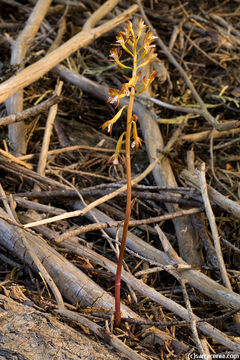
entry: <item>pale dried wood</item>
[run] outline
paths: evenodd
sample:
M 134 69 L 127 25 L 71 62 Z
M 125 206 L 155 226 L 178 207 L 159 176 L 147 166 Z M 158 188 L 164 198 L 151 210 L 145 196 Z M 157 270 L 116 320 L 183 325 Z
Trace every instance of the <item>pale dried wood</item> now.
M 101 6 L 90 16 L 86 22 L 83 27 L 83 31 L 89 31 L 104 17 L 111 12 L 114 7 L 121 1 L 119 0 L 108 0 Z
M 203 200 L 207 217 L 209 222 L 212 234 L 217 257 L 218 261 L 219 269 L 221 274 L 222 280 L 224 284 L 228 289 L 232 290 L 231 282 L 230 281 L 227 273 L 226 266 L 224 262 L 223 256 L 220 243 L 220 239 L 216 223 L 215 218 L 210 202 L 208 195 L 207 189 L 207 185 L 205 175 L 205 163 L 202 163 L 201 166 L 200 171 L 197 170 L 198 174 L 199 183 Z
M 150 164 L 153 160 L 153 158 L 159 156 L 160 153 L 170 152 L 172 147 L 168 149 L 165 146 L 163 137 L 158 123 L 151 113 L 142 106 L 136 107 L 137 112 L 147 151 Z M 196 243 L 197 240 L 193 230 L 190 217 L 186 217 L 174 219 L 173 222 L 175 229 L 181 256 L 190 264 L 200 266 L 202 262 L 199 254 L 198 247 Z M 166 156 L 164 156 L 154 169 L 153 172 L 154 179 L 157 185 L 161 186 L 172 187 L 177 186 L 177 182 L 173 173 L 170 162 Z M 145 77 L 148 79 L 151 72 L 150 64 L 149 64 L 141 69 L 141 78 Z M 169 213 L 178 211 L 179 207 L 177 204 L 166 204 Z M 151 96 L 151 87 L 149 87 L 139 96 Z M 173 136 L 172 139 L 174 141 Z
M 168 333 L 153 327 L 150 331 L 151 334 L 153 332 L 152 336 L 157 335 L 155 342 L 161 345 L 163 345 L 166 343 L 170 344 L 171 343 L 174 348 L 176 353 L 179 354 L 188 350 L 188 346 L 186 345 L 182 342 L 176 339 L 175 337 Z M 52 240 L 56 238 L 57 234 L 55 231 L 51 230 L 44 225 L 42 225 L 37 227 L 37 231 L 39 232 L 45 236 L 49 239 Z M 144 319 L 136 314 L 135 313 L 135 318 L 136 318 L 140 321 L 144 321 Z M 121 305 L 121 309 L 124 315 L 125 311 L 125 308 L 127 308 Z M 75 236 L 74 241 L 74 246 L 77 245 L 76 240 L 78 243 L 78 240 Z M 96 217 L 91 211 L 91 216 L 95 219 Z M 128 288 L 131 284 L 127 282 L 127 283 Z M 23 218 L 26 218 L 31 219 L 26 216 L 23 216 Z M 106 236 L 108 236 L 107 233 Z M 107 258 L 106 261 L 108 261 Z
M 50 109 L 48 115 L 45 128 L 42 144 L 41 150 L 38 163 L 37 172 L 39 174 L 43 176 L 45 175 L 45 170 L 46 166 L 49 147 L 50 141 L 51 136 L 55 118 L 57 113 L 58 105 L 59 104 L 54 104 Z M 56 96 L 60 96 L 63 84 L 63 82 L 61 81 L 57 83 L 55 90 Z M 36 191 L 40 191 L 40 187 L 39 185 L 35 183 L 34 186 L 34 190 Z
M 10 162 L 21 165 L 22 166 L 27 168 L 28 169 L 32 170 L 33 168 L 34 167 L 30 164 L 27 164 L 27 163 L 21 160 L 15 156 L 8 152 L 3 150 L 4 149 L 0 149 L 0 154 L 2 155 L 10 161 L 8 162 Z
M 133 5 L 128 9 L 118 16 L 111 20 L 93 29 L 89 32 L 85 31 L 79 33 L 74 36 L 58 48 L 48 54 L 43 58 L 29 66 L 1 84 L 0 87 L 0 102 L 3 102 L 18 91 L 31 84 L 37 80 L 51 69 L 80 48 L 89 44 L 94 40 L 98 38 L 105 33 L 111 30 L 125 21 L 135 12 L 137 11 L 138 7 L 137 5 Z
M 129 360 L 142 360 L 146 359 L 141 356 L 137 353 L 137 352 L 128 347 L 127 345 L 120 341 L 117 337 L 110 333 L 105 330 L 105 331 L 97 324 L 84 317 L 77 313 L 69 310 L 60 310 L 60 309 L 56 311 L 56 312 L 69 319 L 73 320 L 78 323 L 88 328 L 101 338 L 108 344 L 115 348 L 117 350 L 126 355 Z
M 13 45 L 11 57 L 11 65 L 20 65 L 25 56 L 26 53 L 32 42 L 34 37 L 38 30 L 41 23 L 44 18 L 51 3 L 51 0 L 38 0 L 29 17 L 24 28 L 21 32 L 16 40 Z M 26 146 L 24 134 L 24 122 L 20 122 L 13 124 L 9 125 L 9 138 L 13 148 L 15 155 L 25 154 L 26 150 Z M 8 114 L 19 112 L 23 111 L 23 94 L 22 89 L 17 89 L 20 90 L 17 94 L 16 92 L 11 98 L 6 97 L 3 101 L 7 99 L 6 105 Z
M 229 130 L 221 131 L 215 130 L 217 129 L 211 130 L 202 131 L 195 133 L 182 135 L 180 138 L 182 142 L 183 141 L 194 143 L 199 142 L 210 139 L 211 133 L 213 133 L 213 138 L 215 139 L 236 134 L 239 134 L 240 132 L 240 128 L 235 128 Z
M 199 290 L 206 295 L 218 303 L 228 308 L 232 308 L 238 310 L 240 307 L 240 295 L 234 292 L 229 290 L 199 271 L 200 270 L 186 270 L 181 273 L 182 278 L 188 281 L 190 285 Z M 137 254 L 138 254 L 154 262 L 165 265 L 173 264 L 171 260 L 165 253 L 157 249 L 141 239 L 137 236 L 129 231 L 128 234 L 126 246 Z M 102 212 L 97 209 L 93 210 L 99 221 L 107 222 L 111 221 L 111 218 Z M 107 228 L 106 231 L 112 238 L 116 238 L 116 229 L 112 228 Z M 72 205 L 73 208 L 78 209 L 84 208 L 80 201 L 75 201 Z M 181 257 L 178 257 L 178 264 L 186 264 Z M 88 212 L 85 216 L 90 220 L 94 221 L 91 216 Z M 121 237 L 122 228 L 119 231 L 119 237 Z
M 159 156 L 164 147 L 163 139 L 156 120 L 150 115 L 148 110 L 143 105 L 136 102 L 134 105 L 134 113 L 138 115 L 139 122 L 140 122 L 149 156 L 150 162 L 153 161 L 153 156 Z M 60 75 L 62 79 L 67 81 L 87 92 L 103 100 L 108 100 L 108 87 L 97 84 L 92 81 L 61 65 L 58 65 L 53 71 Z M 157 184 L 161 186 L 176 186 L 176 182 L 168 159 L 164 157 L 159 164 L 158 163 L 153 171 L 154 178 Z M 192 228 L 190 221 L 186 217 L 180 221 L 176 220 L 174 221 L 181 251 L 187 252 L 186 241 L 190 244 L 194 243 L 193 239 L 194 239 Z M 188 246 L 188 256 L 194 259 L 193 263 L 200 265 L 200 257 L 196 250 L 197 246 Z M 121 99 L 119 104 L 123 105 L 127 104 L 127 100 Z M 169 207 L 169 211 L 174 211 L 173 207 Z
M 64 307 L 64 303 L 60 292 L 59 291 L 52 278 L 36 254 L 31 244 L 25 235 L 25 234 L 17 217 L 15 210 L 9 204 L 4 191 L 1 184 L 0 185 L 0 193 L 3 199 L 3 203 L 6 211 L 11 221 L 15 221 L 17 225 L 15 228 L 16 231 L 21 238 L 22 241 L 26 249 L 26 251 L 30 257 L 34 265 L 38 270 L 39 272 L 51 289 L 54 295 L 56 300 L 59 307 L 59 308 L 63 309 Z
M 87 206 L 83 209 L 70 212 L 69 212 L 46 219 L 30 223 L 24 225 L 25 228 L 29 228 L 40 225 L 46 224 L 57 221 L 78 216 L 82 216 L 97 206 L 113 198 L 119 194 L 127 189 L 127 185 L 125 185 L 120 188 L 107 195 L 104 196 L 96 200 Z M 155 159 L 147 168 L 146 170 L 134 179 L 132 181 L 132 185 L 136 184 L 146 177 L 154 168 L 157 164 L 159 160 L 160 159 Z
M 45 129 L 44 134 L 41 150 L 39 158 L 38 166 L 37 171 L 40 175 L 45 175 L 45 170 L 47 159 L 49 146 L 50 142 L 50 138 L 52 133 L 53 124 L 57 113 L 58 105 L 54 104 L 50 109 L 47 120 Z M 60 96 L 63 84 L 62 80 L 56 85 L 55 94 L 58 96 Z
M 20 112 L 14 113 L 7 116 L 3 117 L 0 118 L 0 126 L 3 126 L 18 122 L 28 118 L 39 114 L 40 113 L 45 112 L 48 108 L 57 103 L 61 100 L 60 98 L 55 95 L 53 95 L 53 96 L 45 101 L 44 101 L 37 105 L 29 108 Z
M 131 285 L 131 287 L 137 291 L 140 294 L 146 297 L 148 297 L 154 301 L 187 321 L 189 321 L 188 311 L 182 306 L 170 299 L 161 294 L 160 292 L 149 286 L 129 273 L 123 269 L 122 276 L 122 280 Z M 106 269 L 110 271 L 114 274 L 116 273 L 116 264 L 95 252 L 87 247 L 75 242 L 68 241 L 64 241 L 61 245 L 76 254 L 87 257 L 89 260 L 102 266 Z M 228 348 L 239 353 L 240 349 L 240 343 L 236 340 L 226 335 L 208 323 L 207 322 L 197 322 L 198 329 L 202 331 L 206 335 L 211 337 Z M 198 321 L 201 319 L 194 314 L 194 320 Z
M 74 305 L 78 304 L 81 307 L 92 306 L 101 309 L 108 309 L 112 312 L 114 308 L 114 298 L 92 281 L 89 277 L 63 257 L 55 250 L 50 247 L 41 237 L 22 230 L 26 238 L 31 241 L 31 245 L 42 263 L 52 277 L 59 288 L 63 296 L 69 300 Z M 0 244 L 7 248 L 11 253 L 20 258 L 23 262 L 27 264 L 36 272 L 35 264 L 32 261 L 22 241 L 22 238 L 12 224 L 2 219 L 0 221 L 0 230 L 5 230 L 0 232 Z M 187 349 L 186 345 L 179 341 L 169 334 L 156 329 L 159 339 L 161 339 L 161 346 L 165 343 L 173 343 L 173 346 L 176 350 L 181 352 Z M 121 307 L 124 317 L 129 317 L 143 321 L 145 320 L 128 307 L 122 304 Z M 56 237 L 57 233 L 44 226 L 38 226 L 39 232 L 44 234 L 48 238 Z M 30 218 L 25 214 L 20 217 L 28 221 Z M 7 216 L 0 208 L 0 215 Z M 62 305 L 58 309 L 63 310 Z
M 87 360 L 91 359 L 100 360 L 123 360 L 127 358 L 116 353 L 110 347 L 95 339 L 91 339 L 90 336 L 77 331 L 62 322 L 58 321 L 54 316 L 37 310 L 31 306 L 31 301 L 25 304 L 17 302 L 6 296 L 0 294 L 0 317 L 1 321 L 0 334 L 0 358 L 7 360 L 19 359 L 50 360 L 54 359 L 63 360 Z
M 238 218 L 240 218 L 240 207 L 238 203 L 226 197 L 209 185 L 207 185 L 207 189 L 210 200 L 212 201 L 217 205 L 231 214 Z M 193 173 L 191 173 L 187 170 L 185 168 L 181 173 L 180 175 L 183 180 L 190 186 L 192 186 L 199 190 L 200 188 L 199 180 L 197 174 Z
M 193 336 L 193 338 L 200 355 L 204 358 L 206 355 L 202 346 L 199 336 L 197 328 L 197 321 L 193 312 L 186 288 L 186 284 L 187 282 L 181 278 L 181 275 L 176 276 L 172 271 L 166 270 L 170 272 L 170 274 L 175 275 L 176 278 L 179 282 L 181 286 L 186 307 L 189 316 L 189 320 Z M 175 262 L 174 260 L 174 256 L 172 256 L 173 252 L 175 255 L 175 250 L 174 250 L 166 236 L 159 226 L 160 225 L 156 225 L 155 228 L 157 231 L 164 250 L 166 251 L 169 256 L 169 258 Z M 180 271 L 177 272 L 180 273 Z
M 31 181 L 35 183 L 37 183 L 43 187 L 45 186 L 43 185 L 53 186 L 53 188 L 58 188 L 69 189 L 69 186 L 62 184 L 59 182 L 53 179 L 38 174 L 34 171 L 25 168 L 15 163 L 13 164 L 10 163 L 9 160 L 4 157 L 0 155 L 0 168 L 3 168 L 7 171 L 9 171 L 15 174 L 23 176 L 26 180 L 27 181 Z
M 23 231 L 26 238 L 31 244 L 34 251 L 50 275 L 54 280 L 62 295 L 71 303 L 75 305 L 78 303 L 81 307 L 92 306 L 113 310 L 114 306 L 114 298 L 106 292 L 99 286 L 94 283 L 87 275 L 73 265 L 54 249 L 48 245 L 46 241 L 41 237 L 31 232 L 24 230 Z M 0 242 L 3 247 L 16 256 L 37 272 L 37 269 L 26 249 L 19 231 L 11 223 L 1 219 L 0 222 Z M 126 306 L 122 304 L 122 307 L 127 317 L 139 318 L 136 314 Z M 0 208 L 0 215 L 9 218 L 7 214 Z

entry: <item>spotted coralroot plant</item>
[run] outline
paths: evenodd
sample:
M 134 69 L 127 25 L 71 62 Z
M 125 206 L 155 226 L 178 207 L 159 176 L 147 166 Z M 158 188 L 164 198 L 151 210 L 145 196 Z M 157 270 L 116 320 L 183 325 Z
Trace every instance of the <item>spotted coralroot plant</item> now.
M 137 117 L 133 112 L 133 107 L 135 96 L 143 92 L 151 83 L 157 74 L 157 71 L 152 71 L 148 78 L 143 77 L 140 82 L 141 69 L 152 61 L 159 61 L 155 59 L 157 54 L 153 53 L 155 45 L 153 44 L 155 37 L 153 33 L 147 27 L 141 18 L 138 23 L 137 30 L 134 30 L 131 21 L 129 21 L 123 31 L 119 31 L 117 38 L 117 48 L 113 48 L 110 55 L 121 68 L 126 69 L 131 73 L 131 78 L 124 76 L 127 80 L 122 86 L 120 90 L 112 89 L 109 90 L 110 97 L 108 102 L 112 103 L 116 103 L 116 108 L 119 106 L 120 100 L 125 97 L 129 97 L 128 105 L 123 105 L 113 118 L 102 125 L 102 129 L 106 128 L 111 135 L 114 124 L 122 115 L 125 108 L 127 111 L 126 130 L 121 135 L 118 141 L 114 155 L 110 159 L 114 164 L 118 164 L 118 160 L 124 137 L 125 137 L 126 174 L 127 180 L 127 197 L 126 208 L 123 231 L 119 256 L 115 281 L 115 326 L 119 327 L 121 321 L 120 302 L 121 273 L 125 247 L 131 210 L 131 164 L 130 153 L 131 147 L 137 150 L 142 144 L 142 140 L 138 137 L 136 121 Z M 131 66 L 124 65 L 120 58 L 123 50 L 131 56 Z M 133 139 L 132 144 L 130 139 Z

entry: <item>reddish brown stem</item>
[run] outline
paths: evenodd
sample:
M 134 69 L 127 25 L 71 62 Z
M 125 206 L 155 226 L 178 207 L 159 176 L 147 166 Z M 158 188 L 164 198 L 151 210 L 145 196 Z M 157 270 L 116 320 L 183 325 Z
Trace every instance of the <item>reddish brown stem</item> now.
M 119 60 L 121 53 L 116 48 L 111 50 L 111 56 L 120 67 L 132 70 L 132 77 L 130 78 L 126 77 L 129 81 L 123 84 L 120 90 L 110 89 L 109 93 L 110 95 L 109 102 L 113 103 L 116 102 L 118 107 L 120 98 L 130 95 L 129 105 L 128 106 L 126 132 L 123 132 L 117 143 L 115 153 L 112 157 L 113 162 L 117 163 L 122 143 L 123 137 L 125 135 L 126 141 L 125 145 L 126 159 L 127 193 L 127 199 L 124 224 L 120 249 L 115 280 L 115 326 L 119 327 L 121 322 L 120 296 L 121 284 L 121 274 L 125 248 L 131 211 L 131 160 L 130 156 L 131 144 L 130 145 L 132 125 L 133 127 L 133 147 L 135 146 L 137 151 L 139 146 L 141 146 L 142 141 L 138 136 L 136 123 L 137 117 L 132 115 L 136 88 L 137 90 L 137 95 L 144 91 L 151 83 L 154 79 L 157 73 L 153 71 L 148 78 L 144 77 L 139 87 L 137 84 L 141 71 L 137 72 L 138 69 L 148 64 L 156 55 L 152 49 L 156 46 L 152 43 L 155 38 L 153 32 L 144 30 L 145 26 L 143 21 L 141 18 L 138 23 L 138 31 L 135 35 L 131 21 L 128 21 L 128 25 L 124 29 L 124 31 L 119 31 L 117 38 L 117 45 L 122 47 L 124 51 L 125 51 L 133 57 L 133 67 L 125 65 Z M 103 129 L 107 127 L 109 132 L 111 132 L 113 125 L 120 117 L 126 105 L 124 105 L 113 118 L 102 125 Z M 145 33 L 143 43 L 139 48 L 138 43 L 140 38 L 144 31 Z M 138 65 L 138 61 L 142 62 Z
M 121 243 L 117 268 L 115 280 L 115 326 L 119 327 L 121 320 L 120 298 L 121 282 L 121 274 L 125 248 L 131 211 L 131 157 L 130 159 L 131 145 L 130 143 L 131 139 L 132 115 L 133 106 L 134 102 L 135 94 L 135 87 L 137 79 L 136 76 L 137 69 L 136 66 L 137 61 L 136 60 L 136 54 L 133 60 L 133 69 L 132 76 L 135 80 L 131 88 L 130 99 L 128 107 L 127 117 L 126 140 L 125 146 L 126 158 L 126 166 L 127 188 L 127 198 L 125 214 L 124 224 Z

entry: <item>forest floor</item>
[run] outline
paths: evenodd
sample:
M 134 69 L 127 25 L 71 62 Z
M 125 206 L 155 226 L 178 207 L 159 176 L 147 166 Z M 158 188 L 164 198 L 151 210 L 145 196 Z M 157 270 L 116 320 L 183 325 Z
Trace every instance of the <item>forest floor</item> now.
M 97 342 L 100 338 L 127 359 L 157 359 L 224 358 L 238 359 L 240 352 L 240 297 L 239 292 L 240 236 L 240 76 L 239 72 L 240 18 L 240 1 L 173 1 L 169 0 L 125 1 L 102 0 L 60 1 L 2 0 L 0 4 L 0 143 L 1 200 L 0 217 L 0 293 L 42 312 L 51 314 Z M 135 23 L 141 17 L 157 37 L 155 51 L 160 61 L 151 64 L 158 73 L 150 89 L 135 98 L 134 112 L 137 116 L 138 134 L 143 141 L 141 148 L 131 154 L 133 184 L 132 189 L 133 204 L 124 260 L 121 295 L 123 319 L 119 328 L 114 328 L 114 281 L 126 203 L 126 174 L 124 145 L 118 165 L 110 161 L 118 140 L 125 128 L 125 116 L 115 123 L 111 135 L 100 127 L 117 113 L 108 99 L 108 88 L 120 89 L 129 73 L 115 65 L 109 55 L 117 34 L 129 18 Z M 129 65 L 129 55 L 123 56 L 124 64 Z M 27 356 L 23 349 L 18 349 L 19 355 Z

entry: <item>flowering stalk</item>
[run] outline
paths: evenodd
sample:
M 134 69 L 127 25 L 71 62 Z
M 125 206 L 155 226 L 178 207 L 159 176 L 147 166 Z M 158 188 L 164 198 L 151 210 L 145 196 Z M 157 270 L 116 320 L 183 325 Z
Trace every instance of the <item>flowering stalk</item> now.
M 118 65 L 124 69 L 131 70 L 131 78 L 127 78 L 128 82 L 123 84 L 120 90 L 112 89 L 109 90 L 110 97 L 108 101 L 111 103 L 116 103 L 117 108 L 122 97 L 129 96 L 129 104 L 122 107 L 113 118 L 102 125 L 102 129 L 107 128 L 111 135 L 113 125 L 121 116 L 127 106 L 127 114 L 126 131 L 120 137 L 117 143 L 115 153 L 111 158 L 114 164 L 118 164 L 118 159 L 122 145 L 123 137 L 125 136 L 126 169 L 127 185 L 127 195 L 125 216 L 121 243 L 115 281 L 115 326 L 119 327 L 121 322 L 120 301 L 121 275 L 123 259 L 131 211 L 131 160 L 130 155 L 131 151 L 131 133 L 133 137 L 132 147 L 139 148 L 142 144 L 142 140 L 138 137 L 136 124 L 137 116 L 133 114 L 133 108 L 135 96 L 141 93 L 149 86 L 156 76 L 157 72 L 153 71 L 147 79 L 143 78 L 141 83 L 137 84 L 141 73 L 138 69 L 145 66 L 156 57 L 153 49 L 155 45 L 152 44 L 155 38 L 153 33 L 149 30 L 145 32 L 144 28 L 146 28 L 142 19 L 140 19 L 138 25 L 138 30 L 136 35 L 134 31 L 130 20 L 124 30 L 119 32 L 117 37 L 117 46 L 121 46 L 124 51 L 131 55 L 132 59 L 132 66 L 125 66 L 120 60 L 121 52 L 116 48 L 112 49 L 110 55 Z M 143 45 L 139 48 L 138 43 L 142 35 L 143 37 Z

